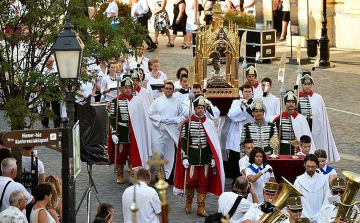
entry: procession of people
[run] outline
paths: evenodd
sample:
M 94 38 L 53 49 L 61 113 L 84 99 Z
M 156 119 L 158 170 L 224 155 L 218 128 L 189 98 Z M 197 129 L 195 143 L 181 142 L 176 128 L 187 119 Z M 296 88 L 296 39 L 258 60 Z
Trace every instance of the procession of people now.
M 303 160 L 303 164 L 297 167 L 305 170 L 304 175 L 296 176 L 294 186 L 301 196 L 288 196 L 283 212 L 288 214 L 283 222 L 293 222 L 300 218 L 305 221 L 318 222 L 319 212 L 322 206 L 329 205 L 328 197 L 331 197 L 332 180 L 337 176 L 325 175 L 333 171 L 332 167 L 327 166 L 326 161 L 336 161 L 338 153 L 328 128 L 317 129 L 313 127 L 309 121 L 310 114 L 322 115 L 322 123 L 328 124 L 327 116 L 315 108 L 323 106 L 323 101 L 309 103 L 305 100 L 314 95 L 311 90 L 313 79 L 308 71 L 303 72 L 301 84 L 303 91 L 299 93 L 299 97 L 290 89 L 280 99 L 270 94 L 272 80 L 267 77 L 258 83 L 256 64 L 247 67 L 248 80 L 241 88 L 241 97 L 233 102 L 228 112 L 231 123 L 227 138 L 226 148 L 222 148 L 220 141 L 222 132 L 215 126 L 221 111 L 205 97 L 201 85 L 195 82 L 191 87 L 187 82 L 188 75 L 184 74 L 179 78 L 181 88 L 176 89 L 172 81 L 164 80 L 162 86 L 156 86 L 160 96 L 153 101 L 147 89 L 138 87 L 141 80 L 137 75 L 138 69 L 131 69 L 131 77 L 124 76 L 121 82 L 121 93 L 118 98 L 113 100 L 110 107 L 110 117 L 114 121 L 115 110 L 114 105 L 118 104 L 118 123 L 111 121 L 111 130 L 113 134 L 115 128 L 122 129 L 124 125 L 122 120 L 124 116 L 132 119 L 144 120 L 141 124 L 143 132 L 139 137 L 131 127 L 129 132 L 134 134 L 133 142 L 144 141 L 146 135 L 150 135 L 148 144 L 143 144 L 136 149 L 147 155 L 156 152 L 160 154 L 160 159 L 168 160 L 167 164 L 163 165 L 164 179 L 169 185 L 173 185 L 173 193 L 184 196 L 184 214 L 193 213 L 193 199 L 197 204 L 196 214 L 205 217 L 210 216 L 206 211 L 206 194 L 211 193 L 219 196 L 219 211 L 225 215 L 229 212 L 236 197 L 240 196 L 249 203 L 240 202 L 237 210 L 230 219 L 234 222 L 258 222 L 264 214 L 264 210 L 257 208 L 275 201 L 283 182 L 276 182 L 277 170 L 266 162 L 271 154 L 283 155 L 298 155 L 297 159 Z M 118 153 L 122 161 L 118 174 L 117 184 L 125 182 L 122 176 L 125 158 L 129 158 L 130 173 L 134 174 L 140 166 L 150 169 L 157 181 L 157 171 L 147 166 L 145 159 L 135 165 L 132 153 L 124 155 L 125 144 Z M 130 110 L 124 108 L 125 104 L 121 102 L 126 86 L 132 87 L 130 98 L 139 98 L 143 107 L 136 112 L 145 111 L 138 116 L 131 116 Z M 225 174 L 234 179 L 232 192 L 225 192 Z M 332 145 L 316 151 L 316 141 L 321 141 L 323 145 Z M 121 144 L 114 135 L 111 136 L 109 143 Z M 254 87 L 262 91 L 254 95 Z M 316 130 L 317 140 L 313 139 L 314 128 Z M 278 148 L 273 143 L 274 138 L 278 140 Z M 225 169 L 225 165 L 231 165 L 231 169 Z M 129 106 L 132 99 L 127 99 Z M 321 160 L 325 163 L 319 166 Z M 136 86 L 134 89 L 132 80 Z M 149 160 L 154 158 L 149 156 Z

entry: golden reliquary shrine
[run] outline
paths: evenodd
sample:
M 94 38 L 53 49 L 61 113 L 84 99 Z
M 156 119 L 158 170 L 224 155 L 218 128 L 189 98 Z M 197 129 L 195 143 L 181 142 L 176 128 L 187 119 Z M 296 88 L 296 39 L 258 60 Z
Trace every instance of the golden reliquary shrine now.
M 198 28 L 196 35 L 196 40 L 195 55 L 193 63 L 194 67 L 190 67 L 190 75 L 194 76 L 189 78 L 196 83 L 200 83 L 205 91 L 205 97 L 211 100 L 213 104 L 219 107 L 221 114 L 227 112 L 231 105 L 232 100 L 239 97 L 239 49 L 240 43 L 238 35 L 238 25 L 230 23 L 226 28 L 223 24 L 221 4 L 215 3 L 212 12 L 213 20 L 209 25 L 205 24 Z M 220 51 L 223 56 L 225 54 L 226 63 L 222 67 Z M 212 68 L 208 70 L 208 62 L 212 62 Z

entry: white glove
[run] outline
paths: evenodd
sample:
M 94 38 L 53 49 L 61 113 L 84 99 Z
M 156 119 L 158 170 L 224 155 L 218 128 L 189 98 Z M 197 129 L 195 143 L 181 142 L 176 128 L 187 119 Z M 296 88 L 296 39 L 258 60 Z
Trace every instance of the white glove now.
M 266 165 L 262 171 L 261 169 L 261 173 L 264 174 L 267 172 L 272 171 L 272 167 L 270 165 Z
M 183 162 L 182 160 L 184 168 L 188 168 L 189 167 L 189 163 L 188 159 L 183 159 Z
M 169 118 L 167 117 L 165 118 L 161 118 L 161 122 L 163 123 L 167 123 Z
M 114 134 L 112 136 L 112 140 L 114 144 L 118 144 L 119 142 L 119 141 L 118 137 Z
M 168 121 L 167 124 L 176 124 L 176 120 L 177 119 L 173 118 L 168 117 Z
M 215 160 L 213 159 L 211 159 L 211 164 L 210 164 L 213 169 L 216 165 L 215 162 Z

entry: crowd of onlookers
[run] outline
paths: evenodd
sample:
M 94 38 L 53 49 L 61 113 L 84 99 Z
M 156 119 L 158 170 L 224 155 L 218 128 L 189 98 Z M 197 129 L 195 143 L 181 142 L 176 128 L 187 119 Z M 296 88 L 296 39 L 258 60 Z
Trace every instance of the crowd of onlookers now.
M 62 190 L 61 181 L 59 177 L 55 175 L 50 175 L 45 177 L 44 165 L 37 157 L 37 153 L 34 147 L 26 147 L 23 149 L 22 164 L 22 180 L 17 178 L 18 169 L 16 159 L 11 158 L 11 149 L 1 146 L 0 153 L 1 172 L 0 175 L 0 195 L 1 199 L 0 206 L 0 222 L 5 223 L 11 223 L 15 222 L 20 223 L 30 222 L 31 223 L 52 223 L 61 222 L 63 206 L 62 205 Z M 99 206 L 95 217 L 97 222 L 104 222 L 111 223 L 113 218 L 114 209 L 111 205 L 104 203 Z M 31 177 L 36 177 L 37 185 L 34 185 L 26 183 L 20 184 L 30 176 L 27 173 L 35 172 L 33 168 L 37 168 L 38 175 Z M 35 163 L 39 164 L 34 167 Z M 19 180 L 18 182 L 14 180 Z

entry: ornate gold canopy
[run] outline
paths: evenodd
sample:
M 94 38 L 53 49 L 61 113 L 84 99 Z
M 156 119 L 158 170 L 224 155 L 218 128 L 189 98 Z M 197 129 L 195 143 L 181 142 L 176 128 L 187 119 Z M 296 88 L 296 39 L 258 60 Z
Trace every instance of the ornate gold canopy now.
M 238 26 L 230 22 L 228 27 L 224 27 L 223 24 L 221 4 L 215 3 L 212 10 L 213 20 L 210 25 L 201 25 L 196 33 L 196 44 L 194 65 L 195 67 L 193 81 L 201 84 L 206 90 L 205 97 L 238 97 L 239 95 L 238 85 L 239 79 L 239 46 L 240 44 L 238 34 Z M 225 69 L 221 69 L 220 60 L 225 55 L 226 60 Z M 213 70 L 208 71 L 208 60 L 212 59 L 213 66 Z

